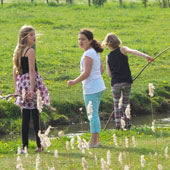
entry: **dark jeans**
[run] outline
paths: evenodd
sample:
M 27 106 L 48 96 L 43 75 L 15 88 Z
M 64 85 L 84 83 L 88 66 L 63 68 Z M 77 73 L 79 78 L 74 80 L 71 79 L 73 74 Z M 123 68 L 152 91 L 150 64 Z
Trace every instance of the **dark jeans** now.
M 23 150 L 25 146 L 28 148 L 28 142 L 29 128 L 30 116 L 32 115 L 33 122 L 35 134 L 36 136 L 36 142 L 38 147 L 41 147 L 40 140 L 40 138 L 38 136 L 38 132 L 40 128 L 40 120 L 39 115 L 40 117 L 38 110 L 36 109 L 23 109 L 22 112 L 22 136 Z

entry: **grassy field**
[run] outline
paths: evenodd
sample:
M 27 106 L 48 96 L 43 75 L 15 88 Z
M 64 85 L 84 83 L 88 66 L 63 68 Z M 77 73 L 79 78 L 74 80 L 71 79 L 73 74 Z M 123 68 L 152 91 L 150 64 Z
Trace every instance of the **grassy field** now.
M 101 133 L 100 135 L 102 147 L 98 148 L 93 148 L 89 150 L 86 148 L 83 154 L 78 147 L 78 142 L 76 137 L 73 145 L 74 147 L 72 150 L 70 144 L 69 145 L 68 150 L 66 150 L 66 142 L 71 140 L 65 136 L 61 138 L 57 137 L 51 140 L 51 146 L 46 150 L 42 153 L 40 153 L 40 161 L 39 165 L 37 169 L 46 170 L 49 168 L 55 167 L 55 170 L 61 169 L 62 170 L 83 170 L 82 161 L 83 156 L 86 160 L 88 165 L 88 170 L 97 170 L 102 169 L 101 158 L 103 158 L 106 162 L 110 160 L 110 165 L 107 165 L 109 169 L 116 170 L 124 170 L 126 164 L 131 168 L 128 170 L 154 170 L 158 169 L 158 165 L 161 164 L 164 170 L 170 170 L 170 165 L 168 149 L 165 153 L 165 148 L 170 146 L 170 129 L 166 128 L 157 128 L 156 134 L 152 132 L 150 128 L 142 127 L 144 128 L 133 129 L 130 131 L 123 131 L 109 130 Z M 13 140 L 4 140 L 0 141 L 0 170 L 15 170 L 17 164 L 17 147 L 21 147 L 21 140 L 17 139 L 13 135 Z M 28 157 L 25 157 L 25 155 L 20 155 L 22 162 L 24 170 L 31 170 L 36 169 L 36 161 L 38 154 L 34 153 L 36 146 L 34 141 L 30 141 L 28 153 Z M 90 133 L 84 135 L 80 138 L 89 141 Z M 145 162 L 144 167 L 141 167 L 141 155 L 144 155 Z M 118 146 L 115 146 L 115 142 L 113 140 L 113 134 L 117 135 L 117 142 Z M 58 150 L 58 158 L 54 158 L 54 150 Z M 122 166 L 120 163 L 118 158 L 120 155 L 122 152 Z M 107 159 L 107 153 L 109 150 L 111 154 L 110 159 Z M 135 140 L 131 140 L 134 135 Z M 125 138 L 129 140 L 125 143 Z M 154 156 L 156 152 L 158 156 Z
M 58 113 L 70 116 L 72 111 L 76 112 L 80 107 L 84 106 L 83 101 L 81 83 L 71 88 L 67 88 L 67 80 L 72 79 L 79 75 L 79 64 L 81 56 L 84 52 L 78 47 L 77 38 L 78 33 L 81 28 L 89 28 L 93 31 L 96 38 L 101 42 L 107 33 L 114 32 L 122 39 L 124 45 L 139 50 L 148 54 L 153 57 L 169 46 L 170 46 L 170 26 L 169 19 L 170 17 L 169 8 L 165 9 L 159 7 L 156 3 L 152 3 L 145 9 L 141 3 L 126 3 L 120 8 L 117 3 L 110 2 L 105 4 L 104 7 L 99 7 L 91 6 L 89 9 L 88 4 L 82 4 L 69 5 L 49 3 L 50 4 L 13 3 L 0 6 L 0 90 L 5 94 L 14 93 L 14 87 L 12 73 L 13 65 L 12 60 L 13 52 L 16 46 L 18 33 L 21 26 L 25 24 L 34 26 L 37 32 L 36 55 L 37 59 L 38 69 L 45 83 L 49 90 L 51 98 L 51 104 L 58 108 Z M 143 73 L 133 84 L 131 100 L 133 107 L 141 107 L 141 111 L 148 102 L 148 83 L 153 83 L 157 89 L 163 86 L 169 87 L 170 63 L 170 50 L 163 54 L 143 72 Z M 111 110 L 112 98 L 110 84 L 110 80 L 105 72 L 103 76 L 107 89 L 102 100 L 102 112 Z M 147 62 L 143 58 L 129 55 L 130 68 L 131 68 L 133 78 Z M 156 96 L 162 95 L 169 99 L 170 93 L 164 89 Z M 110 52 L 106 49 L 101 55 L 104 66 L 105 64 L 105 56 Z M 155 105 L 159 105 L 163 99 L 155 99 Z

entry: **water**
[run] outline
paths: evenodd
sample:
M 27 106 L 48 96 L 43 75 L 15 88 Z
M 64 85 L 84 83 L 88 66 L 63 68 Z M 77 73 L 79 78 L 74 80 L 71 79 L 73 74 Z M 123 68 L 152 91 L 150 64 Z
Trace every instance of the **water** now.
M 63 130 L 66 135 L 67 133 L 67 136 L 72 136 L 84 133 L 90 131 L 89 127 L 89 123 L 87 122 L 83 124 L 74 124 L 66 126 L 60 126 L 62 125 L 57 126 L 57 125 L 53 127 L 55 128 L 51 130 L 50 135 L 51 138 L 54 138 L 59 135 L 58 134 L 59 131 Z M 131 121 L 132 125 L 136 126 L 137 127 L 144 125 L 151 125 L 152 121 L 152 116 L 151 114 L 149 115 L 143 115 L 132 117 Z M 168 113 L 156 114 L 154 114 L 154 119 L 156 120 L 155 124 L 160 127 L 170 127 L 170 112 L 166 112 Z M 115 124 L 114 121 L 110 121 L 109 125 L 108 125 L 107 129 L 113 129 L 115 128 Z M 35 137 L 34 132 L 32 128 L 30 128 L 30 135 L 29 135 L 31 139 L 35 139 Z M 101 124 L 102 129 L 103 129 L 106 123 L 102 121 Z M 1 139 L 3 138 L 7 139 L 11 136 L 7 135 L 9 136 L 2 136 L 0 137 Z M 18 137 L 16 136 L 15 136 L 16 138 Z M 31 121 L 30 123 L 32 123 Z M 45 130 L 44 128 L 43 130 Z
M 68 136 L 72 136 L 73 134 L 89 132 L 90 131 L 89 127 L 89 123 L 84 123 L 86 124 L 74 124 L 66 126 L 56 126 L 53 131 L 52 129 L 51 135 L 55 137 L 58 133 L 58 131 L 63 130 L 65 134 L 68 134 Z M 137 127 L 144 125 L 151 125 L 152 121 L 152 116 L 151 114 L 149 115 L 143 115 L 132 117 L 131 121 L 132 125 L 136 126 Z M 154 114 L 154 119 L 156 120 L 155 124 L 160 127 L 170 127 L 170 112 L 166 112 L 168 113 L 156 114 Z M 108 125 L 107 129 L 111 129 L 115 128 L 115 124 L 114 121 L 110 121 L 109 125 Z M 106 123 L 107 122 L 101 122 L 101 126 L 103 129 Z

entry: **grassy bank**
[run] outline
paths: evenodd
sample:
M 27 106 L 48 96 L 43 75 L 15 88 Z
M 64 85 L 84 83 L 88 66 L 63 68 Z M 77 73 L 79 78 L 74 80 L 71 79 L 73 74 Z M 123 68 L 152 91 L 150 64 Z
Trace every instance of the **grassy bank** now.
M 90 9 L 87 4 L 63 5 L 65 4 L 38 4 L 34 3 L 6 4 L 0 7 L 0 50 L 0 63 L 1 67 L 0 72 L 0 91 L 4 94 L 14 93 L 14 88 L 12 74 L 12 57 L 17 41 L 18 31 L 22 25 L 26 24 L 34 26 L 37 31 L 38 38 L 37 39 L 36 50 L 38 69 L 42 77 L 50 92 L 52 106 L 57 107 L 57 114 L 64 114 L 71 119 L 78 121 L 75 117 L 79 108 L 84 106 L 83 101 L 81 84 L 68 88 L 66 83 L 68 79 L 73 79 L 79 75 L 79 64 L 80 58 L 83 52 L 78 46 L 77 39 L 77 35 L 80 29 L 85 27 L 93 30 L 95 36 L 98 40 L 102 41 L 108 32 L 116 32 L 123 42 L 123 45 L 148 53 L 150 56 L 154 56 L 170 45 L 170 25 L 169 20 L 170 16 L 169 9 L 163 9 L 152 3 L 145 9 L 141 3 L 127 3 L 120 8 L 117 3 L 107 3 L 102 7 L 91 6 Z M 149 113 L 150 108 L 148 94 L 148 83 L 152 82 L 156 88 L 156 96 L 153 100 L 157 111 L 161 111 L 168 109 L 168 100 L 170 96 L 169 89 L 170 85 L 169 81 L 170 67 L 170 50 L 158 58 L 155 62 L 150 65 L 134 83 L 132 89 L 131 101 L 132 107 L 132 113 L 137 114 Z M 110 88 L 110 80 L 105 72 L 103 76 L 107 89 L 103 97 L 101 107 L 101 112 L 110 112 L 112 108 L 112 96 Z M 130 68 L 131 68 L 133 78 L 147 62 L 142 58 L 129 55 Z M 104 64 L 106 54 L 109 52 L 107 48 L 101 55 Z
M 166 158 L 165 155 L 165 148 L 170 146 L 170 128 L 157 128 L 154 134 L 150 128 L 142 127 L 143 128 L 133 129 L 130 131 L 123 131 L 109 130 L 101 133 L 100 136 L 101 142 L 103 146 L 99 148 L 85 149 L 84 155 L 79 148 L 78 150 L 78 142 L 75 136 L 74 149 L 71 149 L 70 144 L 67 152 L 66 147 L 66 142 L 72 140 L 65 136 L 60 138 L 58 137 L 51 139 L 51 145 L 48 149 L 48 153 L 45 149 L 43 153 L 40 153 L 40 160 L 39 169 L 45 170 L 49 168 L 55 167 L 55 169 L 60 169 L 64 170 L 73 169 L 83 169 L 82 164 L 82 157 L 85 157 L 88 165 L 88 170 L 97 169 L 95 170 L 101 169 L 101 157 L 107 162 L 107 152 L 110 151 L 111 155 L 111 163 L 108 167 L 113 170 L 124 170 L 125 165 L 129 166 L 131 170 L 153 170 L 157 169 L 159 163 L 161 164 L 164 170 L 168 170 L 170 167 L 170 163 L 168 157 L 170 153 L 166 152 Z M 17 156 L 17 147 L 21 147 L 21 141 L 13 136 L 13 140 L 4 140 L 0 141 L 0 168 L 4 170 L 12 169 L 11 170 L 16 169 L 17 161 L 16 162 Z M 23 167 L 26 170 L 35 169 L 37 156 L 38 154 L 34 153 L 34 149 L 36 148 L 35 142 L 31 141 L 29 147 L 28 153 L 28 157 L 25 157 L 25 155 L 19 155 L 22 161 Z M 91 134 L 84 134 L 81 139 L 89 140 Z M 141 166 L 141 155 L 143 155 L 146 162 L 142 168 Z M 113 140 L 113 134 L 117 135 L 117 142 L 118 146 L 115 146 L 115 142 Z M 58 158 L 54 158 L 54 150 L 58 150 Z M 122 152 L 122 166 L 120 163 L 118 158 L 120 155 Z M 135 137 L 135 145 L 134 143 L 133 136 Z M 129 140 L 125 143 L 125 138 Z M 154 156 L 156 152 L 158 156 Z M 95 161 L 95 155 L 97 159 Z

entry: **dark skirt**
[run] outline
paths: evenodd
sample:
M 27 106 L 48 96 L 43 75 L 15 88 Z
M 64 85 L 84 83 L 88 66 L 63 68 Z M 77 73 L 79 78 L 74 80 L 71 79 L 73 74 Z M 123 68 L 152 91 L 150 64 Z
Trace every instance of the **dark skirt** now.
M 42 100 L 44 103 L 44 104 L 49 106 L 50 104 L 50 100 L 48 90 L 46 86 L 45 86 L 39 73 L 37 71 L 36 73 L 35 82 L 34 95 L 33 100 L 29 100 L 27 99 L 23 100 L 22 97 L 22 93 L 24 88 L 25 90 L 26 95 L 29 92 L 30 88 L 30 82 L 29 73 L 24 74 L 20 75 L 17 76 L 16 86 L 19 96 L 16 97 L 15 104 L 19 105 L 22 109 L 37 109 L 37 97 L 36 93 L 38 89 L 39 90 L 41 95 Z

